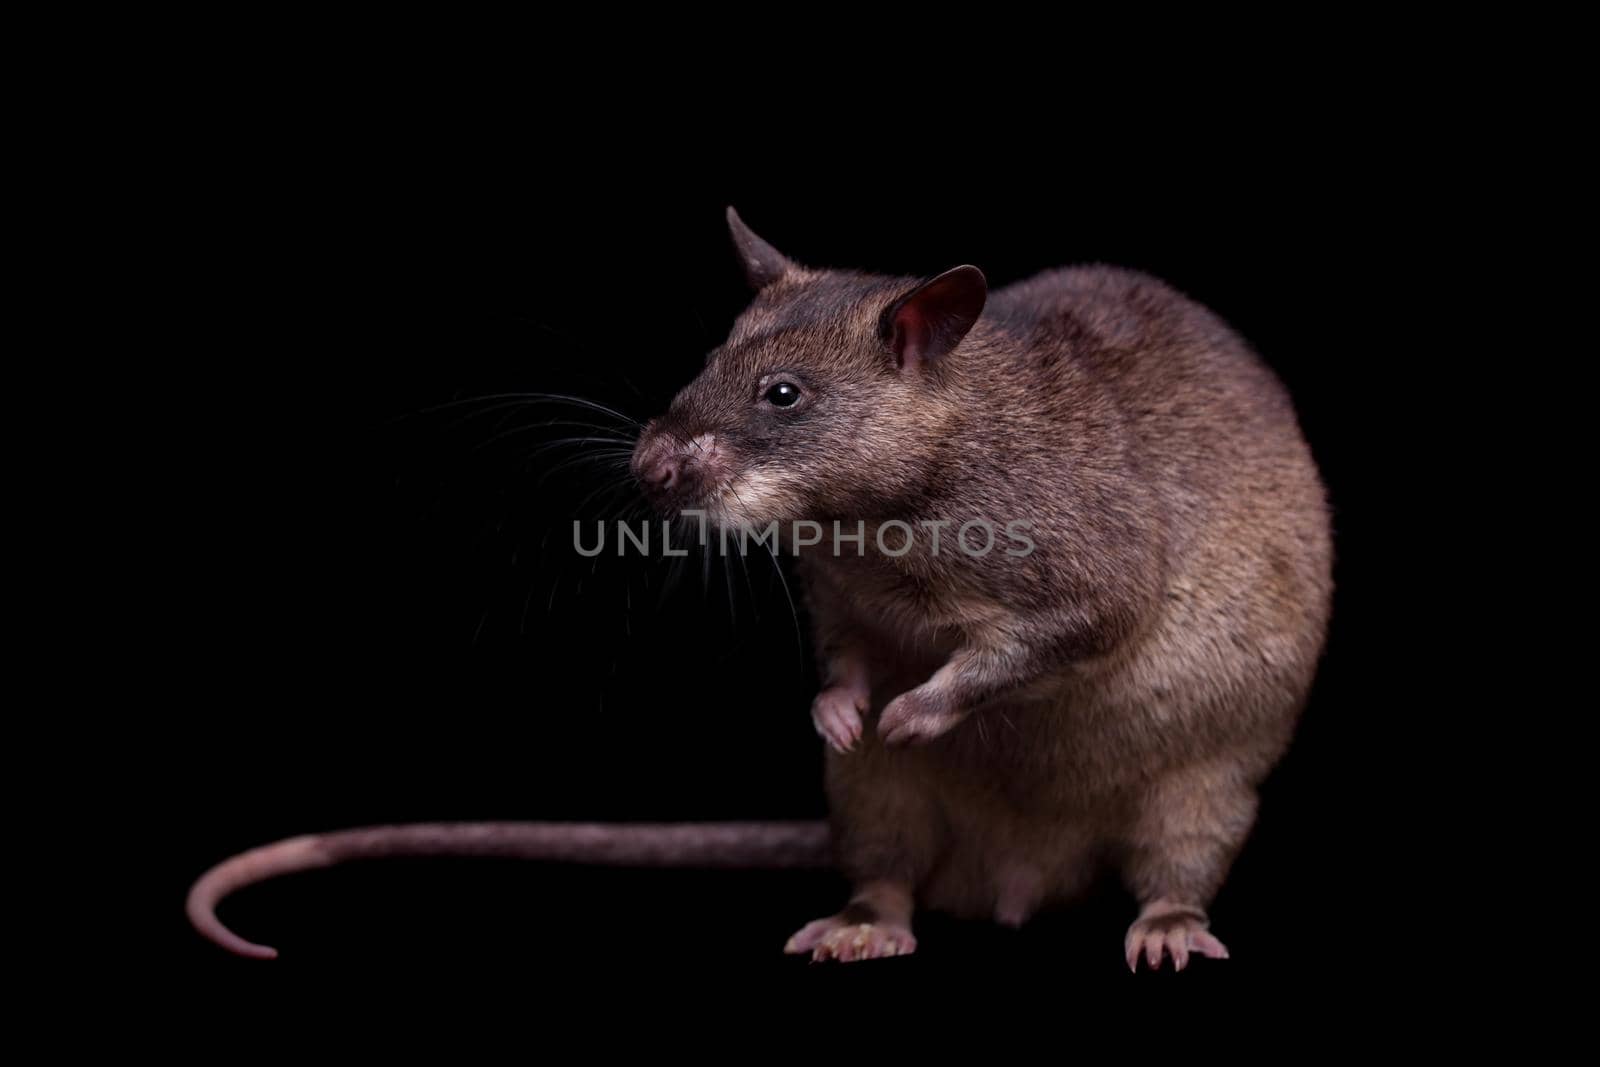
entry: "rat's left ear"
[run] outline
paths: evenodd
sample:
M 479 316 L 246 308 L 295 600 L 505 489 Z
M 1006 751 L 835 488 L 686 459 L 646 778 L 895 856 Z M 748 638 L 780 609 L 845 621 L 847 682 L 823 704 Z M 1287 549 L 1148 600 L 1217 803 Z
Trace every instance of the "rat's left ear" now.
M 952 269 L 924 283 L 891 304 L 884 312 L 880 322 L 883 339 L 895 357 L 899 368 L 918 367 L 940 358 L 956 347 L 981 314 L 987 298 L 986 278 L 976 266 L 964 265 Z
M 731 205 L 725 210 L 731 236 L 751 288 L 758 291 L 771 284 L 796 266 L 790 260 L 748 228 Z

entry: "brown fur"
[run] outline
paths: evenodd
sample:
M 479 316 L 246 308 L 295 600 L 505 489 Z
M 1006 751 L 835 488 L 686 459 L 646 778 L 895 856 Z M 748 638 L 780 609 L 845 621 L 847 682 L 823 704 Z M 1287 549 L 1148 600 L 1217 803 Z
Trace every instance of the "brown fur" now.
M 1124 942 L 1129 965 L 1227 954 L 1206 928 L 1205 910 L 1255 819 L 1256 786 L 1285 749 L 1308 690 L 1324 636 L 1330 600 L 1330 537 L 1323 491 L 1282 386 L 1220 320 L 1158 281 L 1129 271 L 1093 266 L 1050 272 L 987 296 L 977 270 L 959 269 L 931 282 L 796 267 L 729 214 L 735 242 L 758 294 L 703 373 L 639 439 L 634 469 L 664 507 L 704 509 L 724 527 L 804 518 L 868 532 L 860 557 L 809 549 L 799 559 L 826 681 L 812 718 L 831 745 L 826 767 L 834 853 L 856 888 L 845 910 L 800 929 L 788 951 L 847 961 L 914 952 L 914 904 L 1020 925 L 1036 908 L 1071 895 L 1106 861 L 1117 865 L 1142 907 Z M 380 827 L 292 838 L 226 859 L 197 879 L 187 903 L 193 925 L 216 943 L 248 957 L 276 955 L 231 933 L 215 916 L 215 904 L 234 889 L 283 873 L 374 855 L 489 854 L 608 863 L 806 866 L 823 860 L 829 835 L 821 824 L 689 825 L 448 824 Z M 949 548 L 961 523 L 1030 521 L 1033 554 L 1008 556 L 1004 539 L 980 559 Z M 899 558 L 876 551 L 878 523 L 912 522 L 912 549 Z M 760 399 L 775 374 L 801 385 L 805 401 L 780 411 Z M 906 324 L 897 311 L 930 304 L 939 315 Z M 938 555 L 923 521 L 947 521 Z
M 1255 819 L 1257 785 L 1285 750 L 1311 683 L 1329 615 L 1331 544 L 1324 492 L 1283 387 L 1243 342 L 1211 313 L 1151 276 L 1099 265 L 1051 271 L 991 294 L 982 315 L 955 349 L 920 366 L 899 367 L 886 345 L 881 316 L 916 280 L 798 268 L 731 219 L 737 243 L 760 291 L 725 343 L 640 442 L 640 456 L 692 439 L 712 442 L 698 472 L 667 504 L 708 509 L 724 525 L 808 519 L 868 527 L 865 555 L 833 558 L 829 541 L 799 560 L 827 683 L 818 708 L 848 721 L 854 703 L 868 709 L 858 742 L 827 754 L 826 783 L 839 862 L 858 886 L 901 886 L 926 907 L 1011 922 L 1082 887 L 1099 863 L 1114 863 L 1145 910 L 1145 924 L 1204 924 L 1203 915 Z M 973 517 L 1029 520 L 1036 550 L 1028 557 L 948 551 L 957 526 Z M 762 410 L 757 386 L 778 371 L 799 378 L 809 402 L 795 412 Z M 877 552 L 871 530 L 894 518 L 918 529 L 912 551 L 898 559 Z M 918 521 L 949 519 L 937 557 Z M 886 725 L 923 745 L 895 748 L 879 735 Z M 1169 948 L 1176 963 L 1207 934 Z M 839 921 L 860 921 L 861 897 Z

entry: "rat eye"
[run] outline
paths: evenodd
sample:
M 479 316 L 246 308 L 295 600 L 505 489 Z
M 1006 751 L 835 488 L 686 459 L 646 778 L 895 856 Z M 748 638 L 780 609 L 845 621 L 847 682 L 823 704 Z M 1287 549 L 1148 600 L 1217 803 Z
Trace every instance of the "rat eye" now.
M 789 407 L 795 404 L 800 398 L 800 392 L 799 387 L 788 381 L 781 381 L 774 384 L 765 392 L 764 399 L 776 407 Z

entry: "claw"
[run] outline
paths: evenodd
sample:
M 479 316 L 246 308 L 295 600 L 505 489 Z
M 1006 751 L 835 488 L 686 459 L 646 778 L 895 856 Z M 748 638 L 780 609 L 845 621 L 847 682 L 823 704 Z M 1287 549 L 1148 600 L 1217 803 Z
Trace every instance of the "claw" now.
M 1207 931 L 1201 930 L 1190 933 L 1189 946 L 1196 952 L 1207 957 L 1217 959 L 1229 959 L 1229 953 L 1226 947 L 1216 938 Z
M 1136 973 L 1141 955 L 1151 970 L 1159 970 L 1164 957 L 1171 958 L 1175 972 L 1181 972 L 1188 966 L 1192 954 L 1217 959 L 1228 959 L 1228 950 L 1216 937 L 1208 932 L 1203 918 L 1189 912 L 1175 912 L 1140 919 L 1131 926 L 1125 940 L 1125 958 L 1130 970 Z
M 861 718 L 862 702 L 852 691 L 836 687 L 827 689 L 818 694 L 813 703 L 812 716 L 814 727 L 832 749 L 839 754 L 848 754 L 860 738 L 862 730 Z
M 916 941 L 908 929 L 898 924 L 850 921 L 836 916 L 809 924 L 789 940 L 786 951 L 796 954 L 810 950 L 813 963 L 831 960 L 849 962 L 910 954 L 915 951 Z

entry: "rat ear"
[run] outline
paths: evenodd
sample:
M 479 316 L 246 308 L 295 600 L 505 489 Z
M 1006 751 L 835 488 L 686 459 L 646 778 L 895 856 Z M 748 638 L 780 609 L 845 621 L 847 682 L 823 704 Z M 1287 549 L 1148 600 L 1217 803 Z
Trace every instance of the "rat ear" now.
M 750 285 L 752 289 L 759 290 L 771 284 L 784 274 L 794 268 L 795 264 L 748 228 L 743 222 L 733 207 L 729 206 L 725 211 L 732 239 Z
M 937 360 L 956 347 L 979 317 L 986 302 L 987 286 L 985 277 L 976 266 L 964 265 L 946 271 L 901 297 L 886 309 L 880 321 L 884 342 L 894 354 L 898 367 L 919 366 Z

